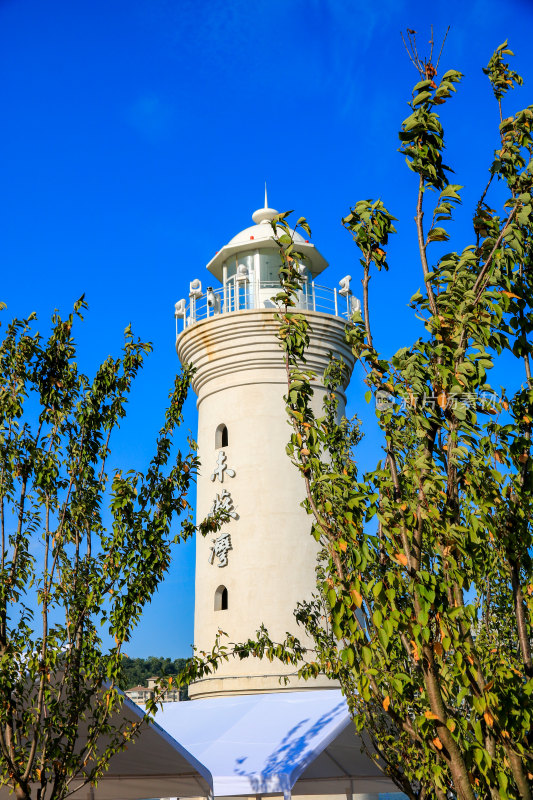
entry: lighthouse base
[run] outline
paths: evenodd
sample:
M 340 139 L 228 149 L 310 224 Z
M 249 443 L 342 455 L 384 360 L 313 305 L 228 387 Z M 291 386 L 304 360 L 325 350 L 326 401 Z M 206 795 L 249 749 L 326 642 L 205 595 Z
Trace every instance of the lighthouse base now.
M 240 675 L 219 677 L 215 675 L 197 681 L 189 686 L 188 693 L 191 700 L 215 697 L 287 692 L 325 689 L 339 690 L 339 683 L 321 675 L 316 678 L 306 681 L 294 675 L 260 675 L 245 677 Z

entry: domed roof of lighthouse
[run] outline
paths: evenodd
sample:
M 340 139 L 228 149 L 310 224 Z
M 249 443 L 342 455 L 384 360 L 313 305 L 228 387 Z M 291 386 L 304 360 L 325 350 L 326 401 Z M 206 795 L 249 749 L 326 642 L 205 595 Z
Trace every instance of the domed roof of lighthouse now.
M 277 245 L 274 240 L 272 228 L 270 223 L 279 212 L 268 206 L 267 191 L 265 185 L 265 207 L 256 210 L 251 216 L 255 224 L 246 228 L 237 234 L 224 246 L 217 253 L 207 265 L 207 269 L 222 283 L 223 265 L 229 257 L 237 254 L 256 250 L 277 249 Z M 313 277 L 317 277 L 329 264 L 315 246 L 298 233 L 290 229 L 293 239 L 298 248 L 304 255 Z

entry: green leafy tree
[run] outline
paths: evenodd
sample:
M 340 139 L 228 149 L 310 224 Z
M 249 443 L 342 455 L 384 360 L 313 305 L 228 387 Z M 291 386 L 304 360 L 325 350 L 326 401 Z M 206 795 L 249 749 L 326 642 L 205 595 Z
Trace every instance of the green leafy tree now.
M 183 455 L 172 445 L 191 375 L 189 368 L 177 377 L 153 457 L 144 474 L 115 468 L 108 474 L 111 438 L 125 415 L 127 400 L 136 376 L 152 346 L 134 339 L 128 326 L 121 358 L 107 358 L 91 380 L 78 369 L 72 327 L 85 305 L 82 298 L 65 321 L 56 312 L 47 341 L 34 328 L 34 317 L 10 323 L 0 347 L 0 705 L 0 786 L 10 787 L 19 799 L 61 800 L 79 783 L 97 781 L 105 771 L 110 758 L 138 733 L 139 723 L 129 724 L 120 715 L 122 696 L 118 690 L 122 669 L 122 649 L 170 564 L 172 543 L 193 533 L 186 496 L 198 464 L 194 449 Z M 172 533 L 174 519 L 186 512 L 179 534 Z M 111 637 L 112 646 L 104 646 L 100 634 L 101 624 Z M 146 711 L 154 711 L 158 692 Z M 98 743 L 104 734 L 106 745 Z
M 122 657 L 122 669 L 118 684 L 121 689 L 129 689 L 139 685 L 146 685 L 147 679 L 154 676 L 163 677 L 181 677 L 188 666 L 188 659 L 181 658 L 173 660 L 167 657 L 165 658 L 152 656 L 145 658 L 131 658 L 125 655 Z M 187 699 L 187 686 L 183 685 L 180 689 L 180 699 Z
M 533 324 L 532 105 L 506 118 L 502 111 L 503 96 L 522 79 L 504 61 L 512 53 L 504 42 L 485 68 L 499 106 L 499 145 L 474 214 L 472 244 L 431 261 L 435 243 L 449 240 L 445 225 L 461 201 L 459 185 L 449 183 L 443 157 L 444 133 L 437 109 L 451 98 L 463 76 L 456 70 L 447 71 L 437 84 L 436 67 L 412 54 L 421 74 L 409 103 L 411 110 L 400 131 L 401 151 L 418 180 L 415 208 L 423 287 L 410 301 L 426 330 L 418 340 L 389 357 L 379 354 L 374 344 L 369 283 L 374 270 L 388 270 L 386 247 L 395 220 L 380 201 L 359 201 L 343 221 L 361 254 L 364 313 L 355 315 L 346 335 L 376 403 L 377 420 L 383 436 L 383 459 L 367 474 L 359 475 L 353 456 L 353 428 L 337 419 L 335 393 L 344 365 L 332 364 L 323 416 L 317 417 L 311 408 L 311 374 L 304 365 L 310 321 L 296 307 L 300 284 L 297 249 L 284 214 L 272 223 L 282 258 L 279 333 L 288 371 L 287 411 L 294 430 L 287 450 L 305 481 L 307 511 L 313 516 L 313 534 L 322 546 L 318 567 L 319 596 L 298 608 L 297 617 L 314 638 L 316 650 L 300 670 L 305 678 L 323 672 L 340 682 L 358 729 L 367 731 L 384 770 L 410 798 L 530 799 L 533 774 L 532 702 L 533 670 L 531 651 L 533 599 L 531 500 L 533 492 L 531 338 Z M 496 394 L 488 382 L 491 369 L 505 357 L 514 374 L 522 370 L 522 385 Z M 303 653 L 290 639 L 282 649 L 263 636 L 263 652 L 297 660 Z M 498 181 L 500 189 L 490 207 L 487 200 Z M 310 232 L 305 219 L 297 225 Z
M 138 685 L 145 685 L 147 678 L 155 676 L 176 677 L 182 673 L 187 667 L 187 659 L 171 659 L 167 657 L 156 657 L 152 656 L 145 658 L 131 658 L 124 655 L 122 661 L 122 673 L 119 682 L 120 689 L 128 689 Z

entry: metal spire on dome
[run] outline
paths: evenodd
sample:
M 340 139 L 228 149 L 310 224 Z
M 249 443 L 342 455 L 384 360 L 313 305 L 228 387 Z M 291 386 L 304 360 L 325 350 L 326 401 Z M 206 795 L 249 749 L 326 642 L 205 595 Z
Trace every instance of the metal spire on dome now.
M 269 223 L 279 212 L 276 210 L 268 207 L 267 185 L 265 180 L 265 201 L 264 208 L 259 209 L 255 211 L 252 215 L 252 219 L 256 224 L 265 223 Z

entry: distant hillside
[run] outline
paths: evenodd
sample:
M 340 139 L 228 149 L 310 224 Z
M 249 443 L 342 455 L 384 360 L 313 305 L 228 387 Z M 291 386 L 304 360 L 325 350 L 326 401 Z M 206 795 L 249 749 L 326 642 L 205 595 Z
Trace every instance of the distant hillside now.
M 186 666 L 187 660 L 183 658 L 173 659 L 153 656 L 145 658 L 131 658 L 127 656 L 123 656 L 123 671 L 121 679 L 119 683 L 120 688 L 124 690 L 139 685 L 145 686 L 147 678 L 154 676 L 175 676 Z

